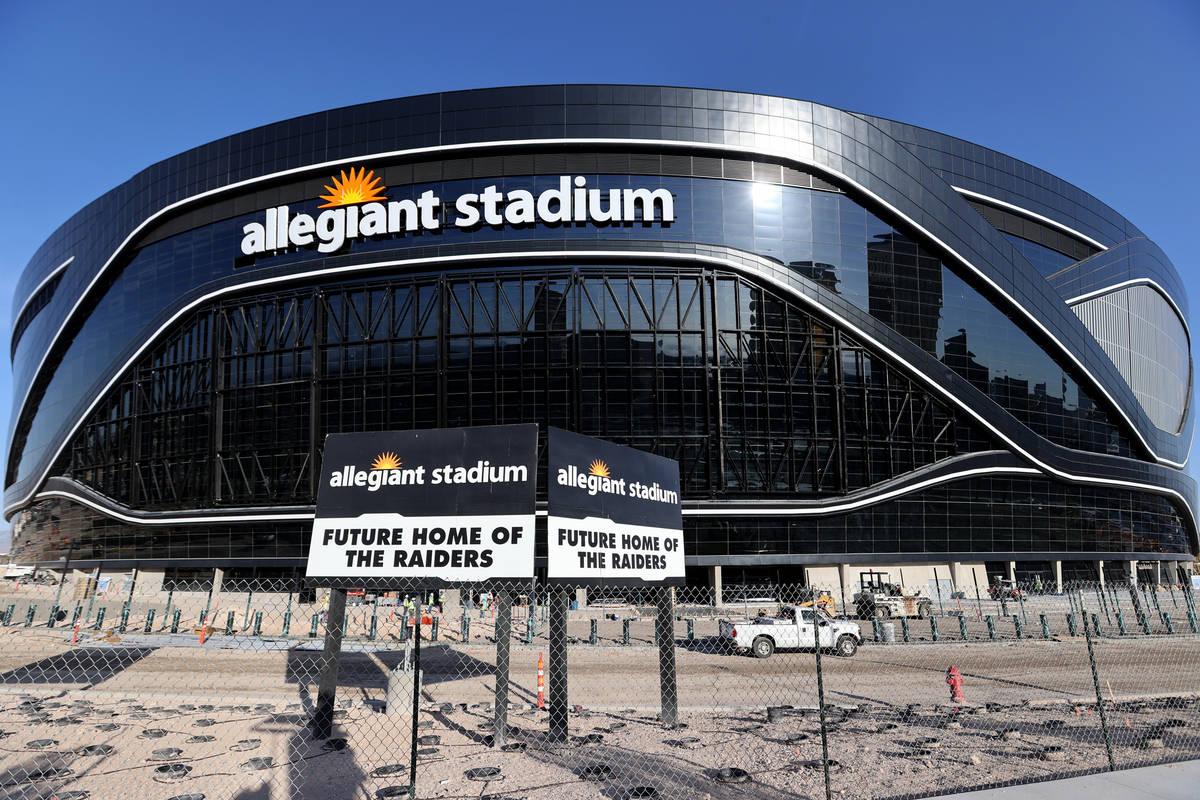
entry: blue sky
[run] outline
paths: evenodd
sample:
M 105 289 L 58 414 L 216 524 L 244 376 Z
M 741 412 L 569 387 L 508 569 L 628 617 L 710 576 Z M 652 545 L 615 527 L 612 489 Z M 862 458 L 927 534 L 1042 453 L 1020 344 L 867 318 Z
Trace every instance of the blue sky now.
M 695 2 L 509 3 L 261 2 L 28 2 L 0 0 L 0 92 L 4 102 L 0 138 L 4 188 L 0 193 L 0 351 L 7 353 L 14 282 L 36 247 L 77 209 L 154 161 L 230 133 L 317 110 L 396 96 L 493 85 L 571 82 L 656 83 L 744 90 L 797 97 L 922 125 L 981 143 L 1047 169 L 1104 200 L 1137 224 L 1169 254 L 1200 304 L 1194 251 L 1200 179 L 1200 4 L 1192 0 L 994 2 Z M 0 428 L 7 433 L 12 373 L 0 367 Z

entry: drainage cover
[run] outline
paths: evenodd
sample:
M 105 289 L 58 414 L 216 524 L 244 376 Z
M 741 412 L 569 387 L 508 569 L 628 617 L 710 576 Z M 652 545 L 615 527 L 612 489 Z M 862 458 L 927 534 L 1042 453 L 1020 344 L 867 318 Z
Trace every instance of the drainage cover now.
M 163 748 L 152 751 L 151 760 L 158 760 L 162 761 L 178 759 L 182 754 L 181 748 Z
M 51 739 L 38 739 L 27 742 L 27 749 L 38 750 L 47 750 L 57 746 L 59 741 Z
M 741 733 L 747 733 L 759 731 L 765 727 L 761 724 L 754 724 L 732 729 L 736 732 Z
M 210 727 L 215 724 L 215 720 L 210 718 L 202 718 L 194 721 L 193 724 L 196 727 Z
M 1065 747 L 1057 745 L 1048 745 L 1042 747 L 1038 752 L 1038 757 L 1043 760 L 1052 761 L 1062 761 L 1066 759 L 1066 751 Z
M 602 780 L 612 773 L 611 767 L 605 764 L 592 764 L 580 769 L 579 776 L 586 780 Z
M 202 793 L 190 793 L 186 794 L 175 795 L 167 800 L 205 800 L 206 796 Z
M 608 726 L 608 731 L 613 732 L 624 728 L 628 725 L 623 722 L 614 722 Z
M 407 797 L 409 794 L 409 788 L 406 786 L 387 786 L 376 791 L 376 798 L 394 798 Z
M 76 751 L 78 755 L 85 756 L 106 756 L 114 752 L 115 748 L 107 744 L 85 745 Z
M 877 732 L 881 733 L 890 731 L 898 729 L 899 726 L 895 723 L 888 722 L 880 725 L 877 728 Z
M 1143 749 L 1160 749 L 1166 746 L 1162 738 L 1152 735 L 1150 735 L 1143 738 L 1138 744 L 1139 747 Z
M 274 766 L 273 757 L 269 756 L 263 757 L 253 757 L 241 765 L 244 770 L 251 771 L 255 771 L 269 769 Z
M 172 763 L 158 766 L 154 769 L 155 774 L 161 777 L 171 779 L 182 779 L 187 777 L 192 770 L 191 766 L 179 763 Z
M 185 739 L 186 743 L 205 743 L 215 741 L 215 736 L 209 735 L 194 735 Z
M 936 737 L 919 737 L 913 742 L 919 747 L 932 749 L 940 746 L 940 739 Z
M 430 756 L 437 755 L 439 752 L 438 748 L 434 747 L 425 747 L 417 750 L 417 756 Z
M 261 740 L 256 738 L 246 739 L 237 741 L 234 745 L 230 747 L 230 751 L 246 751 L 258 748 L 261 743 Z
M 501 746 L 501 751 L 506 752 L 524 752 L 527 748 L 527 744 L 523 742 L 511 742 Z
M 428 746 L 441 744 L 441 737 L 438 735 L 424 735 L 418 737 L 417 742 L 419 744 Z
M 598 733 L 592 733 L 579 737 L 578 743 L 583 744 L 596 744 L 603 741 L 603 735 Z
M 104 732 L 109 732 L 118 730 L 121 726 L 117 724 L 113 723 L 104 723 L 96 726 L 97 730 Z
M 383 765 L 376 768 L 372 773 L 372 777 L 381 777 L 404 773 L 408 771 L 408 764 L 397 763 L 395 764 Z
M 788 734 L 785 738 L 786 743 L 797 743 L 806 741 L 810 738 L 808 734 L 802 733 L 794 733 L 792 734 Z
M 90 792 L 83 790 L 73 790 L 71 791 L 59 792 L 53 795 L 54 800 L 87 800 L 91 797 Z
M 733 767 L 724 767 L 717 769 L 713 777 L 717 782 L 726 783 L 742 783 L 749 780 L 750 774 L 744 769 Z
M 486 767 L 478 767 L 465 770 L 464 774 L 467 779 L 477 781 L 488 781 L 495 780 L 501 777 L 501 767 L 488 766 Z
M 167 731 L 162 729 L 146 729 L 137 737 L 144 739 L 153 739 L 162 738 L 167 735 Z

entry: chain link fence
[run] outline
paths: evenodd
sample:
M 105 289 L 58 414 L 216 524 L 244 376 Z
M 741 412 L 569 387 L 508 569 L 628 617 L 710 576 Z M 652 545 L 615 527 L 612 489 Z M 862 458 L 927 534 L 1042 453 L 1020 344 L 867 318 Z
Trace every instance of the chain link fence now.
M 375 798 L 577 798 L 914 797 L 1200 757 L 1200 646 L 1195 599 L 1188 585 L 1104 584 L 998 584 L 980 592 L 938 594 L 888 585 L 862 596 L 841 587 L 766 586 L 727 588 L 720 602 L 711 588 L 639 591 L 601 586 L 485 585 L 440 592 L 401 586 L 312 591 L 288 582 L 209 583 L 139 591 L 131 578 L 107 583 L 0 586 L 0 795 L 7 798 Z

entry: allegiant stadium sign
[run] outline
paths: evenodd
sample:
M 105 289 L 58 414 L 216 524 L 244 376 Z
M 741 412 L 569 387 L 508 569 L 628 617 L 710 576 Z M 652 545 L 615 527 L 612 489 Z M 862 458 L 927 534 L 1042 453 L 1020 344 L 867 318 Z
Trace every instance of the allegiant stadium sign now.
M 286 204 L 266 210 L 263 221 L 244 225 L 240 252 L 248 256 L 313 245 L 322 253 L 335 252 L 354 239 L 442 229 L 443 215 L 454 227 L 468 229 L 485 225 L 492 226 L 579 223 L 631 223 L 656 224 L 671 223 L 675 219 L 672 193 L 666 188 L 591 188 L 585 176 L 560 176 L 558 186 L 536 193 L 521 188 L 502 192 L 493 184 L 478 192 L 466 192 L 447 202 L 428 189 L 416 199 L 389 200 L 373 171 L 350 169 L 333 177 L 319 214 L 292 213 Z

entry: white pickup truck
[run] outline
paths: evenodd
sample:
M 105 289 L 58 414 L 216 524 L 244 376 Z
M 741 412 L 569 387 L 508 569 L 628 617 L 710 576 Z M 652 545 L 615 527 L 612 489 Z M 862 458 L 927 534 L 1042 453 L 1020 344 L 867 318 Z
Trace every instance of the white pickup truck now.
M 862 639 L 861 629 L 856 623 L 832 618 L 824 610 L 807 607 L 783 606 L 778 616 L 761 616 L 737 621 L 721 620 L 719 624 L 719 636 L 740 650 L 750 650 L 757 658 L 768 658 L 778 649 L 812 648 L 815 641 L 814 629 L 819 631 L 820 646 L 824 650 L 832 649 L 836 655 L 847 657 L 854 656 Z

